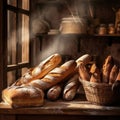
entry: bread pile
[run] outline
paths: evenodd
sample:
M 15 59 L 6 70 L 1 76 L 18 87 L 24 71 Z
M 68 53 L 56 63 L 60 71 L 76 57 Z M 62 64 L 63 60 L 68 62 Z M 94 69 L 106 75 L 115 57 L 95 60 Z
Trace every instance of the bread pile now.
M 7 103 L 13 107 L 21 107 L 38 106 L 42 106 L 44 103 L 44 91 L 41 89 L 40 89 L 37 87 L 30 85 L 29 84 L 33 81 L 37 79 L 41 79 L 53 69 L 58 66 L 61 62 L 61 56 L 58 54 L 53 54 L 45 60 L 41 61 L 39 65 L 34 68 L 29 69 L 27 72 L 14 83 L 13 84 L 2 91 L 2 97 L 3 101 Z
M 84 63 L 81 63 L 79 66 L 79 73 L 80 77 L 82 80 L 86 80 L 91 82 L 100 83 L 104 83 L 111 84 L 111 85 L 117 81 L 118 80 L 120 80 L 120 70 L 119 68 L 115 63 L 113 58 L 110 54 L 109 56 L 107 56 L 102 66 L 103 67 L 98 67 L 96 62 L 93 63 L 90 67 L 91 68 L 87 68 Z
M 45 98 L 54 101 L 61 97 L 64 100 L 73 100 L 75 97 L 77 93 L 80 86 L 80 83 L 79 78 L 92 82 L 110 84 L 110 85 L 115 83 L 115 81 L 120 80 L 120 72 L 119 68 L 114 62 L 114 61 L 113 57 L 109 55 L 105 60 L 101 68 L 97 66 L 97 62 L 96 61 L 92 61 L 92 57 L 88 54 L 86 54 L 80 57 L 76 60 L 69 60 L 63 63 L 62 58 L 62 56 L 56 53 L 41 62 L 40 63 L 40 64 L 33 68 L 31 68 L 22 76 L 17 80 L 13 84 L 2 91 L 2 97 L 3 101 L 7 103 L 13 107 L 23 107 L 40 106 L 44 105 Z
M 117 61 L 110 55 L 108 55 L 105 60 L 104 60 L 102 64 L 98 63 L 100 64 L 96 63 L 99 61 L 95 61 L 90 65 L 84 65 L 82 62 L 79 66 L 79 81 L 82 83 L 84 90 L 86 98 L 88 101 L 94 104 L 103 105 L 116 105 L 120 103 L 120 70 Z
M 3 101 L 7 103 L 13 107 L 25 107 L 36 106 L 40 106 L 44 105 L 44 101 L 46 97 L 47 99 L 52 100 L 57 100 L 61 94 L 62 92 L 63 98 L 63 99 L 68 100 L 72 100 L 75 96 L 77 92 L 77 90 L 79 86 L 79 82 L 78 77 L 79 79 L 78 71 L 78 67 L 81 62 L 84 62 L 84 64 L 88 63 L 90 61 L 91 57 L 90 55 L 86 54 L 76 60 L 69 60 L 63 63 L 62 60 L 62 56 L 58 54 L 53 54 L 45 60 L 44 60 L 37 66 L 33 68 L 31 68 L 22 76 L 17 80 L 13 84 L 2 91 L 2 97 Z

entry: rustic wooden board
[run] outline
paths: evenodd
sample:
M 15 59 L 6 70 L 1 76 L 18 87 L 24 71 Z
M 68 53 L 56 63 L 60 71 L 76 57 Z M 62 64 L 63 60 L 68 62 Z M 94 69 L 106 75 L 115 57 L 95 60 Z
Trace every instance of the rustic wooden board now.
M 98 115 L 100 116 L 104 115 L 106 116 L 111 115 L 109 116 L 114 115 L 120 115 L 120 107 L 118 106 L 102 106 L 89 103 L 91 102 L 78 100 L 70 101 L 69 102 L 67 101 L 59 100 L 55 102 L 49 101 L 46 100 L 43 106 L 42 107 L 38 107 L 22 108 L 12 108 L 8 105 L 3 103 L 0 103 L 0 114 L 23 114 L 21 115 L 25 114 L 30 115 L 28 114 L 37 115 L 90 115 L 94 116 Z

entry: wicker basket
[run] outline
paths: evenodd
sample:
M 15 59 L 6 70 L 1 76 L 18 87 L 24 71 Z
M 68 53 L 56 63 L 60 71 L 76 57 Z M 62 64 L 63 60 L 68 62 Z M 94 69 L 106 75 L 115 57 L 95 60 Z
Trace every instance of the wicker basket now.
M 85 92 L 86 98 L 89 102 L 100 105 L 112 105 L 116 103 L 117 102 L 117 98 L 112 90 L 112 85 L 107 84 L 103 83 L 95 83 L 84 80 L 79 79 L 81 80 L 80 81 L 82 84 Z

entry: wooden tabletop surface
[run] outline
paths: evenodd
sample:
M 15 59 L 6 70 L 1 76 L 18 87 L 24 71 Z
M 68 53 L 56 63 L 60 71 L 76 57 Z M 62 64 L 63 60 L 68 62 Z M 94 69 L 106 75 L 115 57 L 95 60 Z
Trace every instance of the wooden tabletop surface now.
M 81 100 L 77 99 L 78 100 L 68 101 L 59 100 L 55 101 L 51 101 L 45 100 L 44 105 L 40 107 L 36 107 L 22 108 L 12 108 L 7 104 L 1 102 L 0 105 L 0 114 L 33 114 L 38 115 L 36 114 L 42 115 L 47 114 L 51 115 L 55 114 L 59 115 L 58 114 L 62 115 L 60 114 L 67 115 L 120 115 L 120 106 L 103 106 L 92 104 L 89 102 L 85 100 Z

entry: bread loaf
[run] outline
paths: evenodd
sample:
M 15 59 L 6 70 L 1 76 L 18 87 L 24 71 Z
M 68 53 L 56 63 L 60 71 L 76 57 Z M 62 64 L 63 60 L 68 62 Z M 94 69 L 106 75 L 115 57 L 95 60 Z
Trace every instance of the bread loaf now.
M 43 90 L 46 90 L 50 88 L 60 82 L 61 82 L 66 78 L 72 73 L 73 73 L 73 70 L 74 72 L 76 66 L 76 62 L 74 60 L 70 60 L 66 62 L 59 67 L 54 68 L 53 70 L 48 73 L 45 77 L 41 79 L 37 79 L 33 81 L 31 81 L 28 85 L 34 86 Z
M 3 101 L 7 103 L 13 107 L 15 108 L 18 107 L 25 107 L 38 106 L 42 106 L 44 103 L 44 94 L 42 90 L 34 87 L 28 86 L 13 86 L 9 87 L 3 90 L 2 93 L 2 97 Z
M 79 73 L 80 79 L 90 81 L 90 75 L 83 62 L 81 62 L 79 66 Z
M 120 97 L 120 68 L 116 79 L 112 86 L 112 89 L 116 96 L 119 97 L 119 101 L 120 99 L 119 95 Z
M 115 81 L 117 77 L 119 70 L 119 68 L 115 65 L 114 65 L 111 70 L 109 78 L 109 84 L 113 84 Z
M 33 77 L 31 73 L 33 69 L 34 68 L 31 68 L 27 70 L 27 71 L 23 76 L 16 80 L 17 81 L 13 83 L 12 86 L 20 86 L 25 82 L 23 81 L 28 81 L 33 80 Z
M 76 74 L 72 76 L 67 82 L 64 88 L 63 93 L 63 99 L 66 100 L 73 100 L 77 92 L 77 90 L 79 86 L 79 79 L 78 81 L 79 76 L 80 75 Z
M 48 99 L 53 101 L 58 99 L 60 96 L 62 92 L 63 84 L 64 83 L 59 83 L 61 84 L 58 84 L 50 88 L 47 92 L 47 97 Z
M 61 55 L 57 54 L 54 54 L 52 55 L 46 59 L 41 62 L 40 63 L 40 64 L 33 69 L 28 71 L 29 72 L 25 73 L 25 76 L 24 74 L 16 84 L 17 85 L 25 84 L 28 83 L 33 80 L 37 79 L 41 79 L 42 78 L 49 72 L 56 67 L 61 63 L 62 59 Z
M 105 61 L 102 68 L 102 81 L 105 83 L 109 83 L 109 80 L 110 72 L 114 64 L 114 62 L 112 56 L 109 55 L 105 60 Z
M 96 64 L 94 63 L 91 67 L 90 71 L 91 75 L 90 82 L 95 82 L 100 83 L 101 82 L 101 78 L 100 71 Z
M 120 70 L 119 68 L 119 72 L 118 72 L 116 80 L 119 80 L 120 82 Z
M 77 65 L 77 69 L 82 61 L 84 64 L 85 65 L 89 63 L 92 59 L 92 58 L 89 54 L 85 54 L 83 55 L 76 60 Z

